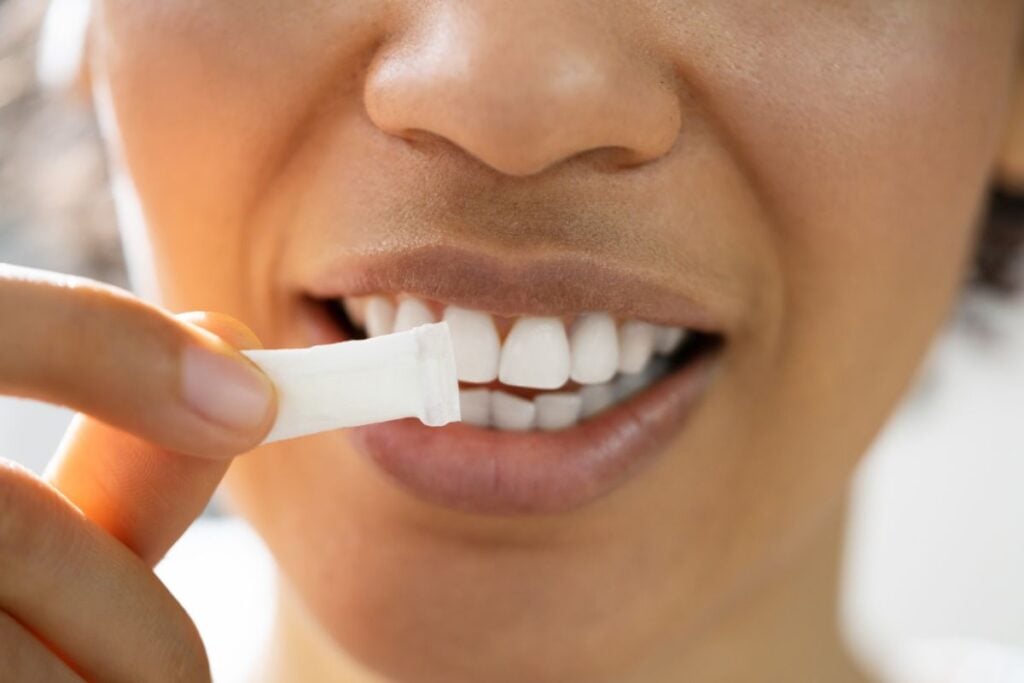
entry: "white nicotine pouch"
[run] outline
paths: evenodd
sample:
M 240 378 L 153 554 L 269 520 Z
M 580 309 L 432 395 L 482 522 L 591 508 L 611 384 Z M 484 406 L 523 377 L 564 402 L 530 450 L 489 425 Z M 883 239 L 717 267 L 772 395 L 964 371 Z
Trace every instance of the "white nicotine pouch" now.
M 447 322 L 420 326 L 404 332 L 360 340 L 296 349 L 241 351 L 271 379 L 277 389 L 278 413 L 273 427 L 263 444 L 330 430 L 414 417 L 430 427 L 460 420 L 458 386 L 451 340 Z

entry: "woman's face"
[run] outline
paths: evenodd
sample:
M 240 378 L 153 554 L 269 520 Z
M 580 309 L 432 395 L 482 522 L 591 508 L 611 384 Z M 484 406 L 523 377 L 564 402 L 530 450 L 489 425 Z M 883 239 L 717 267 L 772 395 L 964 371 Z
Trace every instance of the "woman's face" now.
M 835 512 L 851 470 L 908 384 L 922 353 L 948 313 L 969 263 L 977 220 L 1003 131 L 1024 19 L 1024 3 L 1014 0 L 956 0 L 603 2 L 394 0 L 228 2 L 101 0 L 95 8 L 90 66 L 115 165 L 130 178 L 119 198 L 129 242 L 148 243 L 164 303 L 175 309 L 209 309 L 233 314 L 253 327 L 268 347 L 305 346 L 346 336 L 327 310 L 330 300 L 348 300 L 358 323 L 360 295 L 419 296 L 436 309 L 449 304 L 496 314 L 502 335 L 522 316 L 574 316 L 588 311 L 714 333 L 722 345 L 572 431 L 526 433 L 459 426 L 433 431 L 414 425 L 313 437 L 262 449 L 237 461 L 228 478 L 233 499 L 266 540 L 288 579 L 330 637 L 371 668 L 396 676 L 507 680 L 594 680 L 653 661 Z M 578 656 L 563 656 L 567 632 Z

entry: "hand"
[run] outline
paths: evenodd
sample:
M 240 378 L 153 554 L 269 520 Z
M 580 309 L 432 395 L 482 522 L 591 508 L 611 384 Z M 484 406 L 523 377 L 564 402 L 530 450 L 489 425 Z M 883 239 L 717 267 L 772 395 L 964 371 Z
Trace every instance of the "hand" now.
M 225 316 L 195 313 L 176 318 L 117 289 L 86 280 L 0 265 L 0 392 L 67 405 L 90 416 L 77 416 L 43 479 L 10 462 L 0 460 L 0 680 L 209 681 L 209 666 L 202 643 L 189 617 L 150 570 L 203 509 L 229 465 L 231 457 L 258 445 L 272 424 L 276 404 L 271 384 L 236 348 L 257 348 L 258 340 L 243 325 Z

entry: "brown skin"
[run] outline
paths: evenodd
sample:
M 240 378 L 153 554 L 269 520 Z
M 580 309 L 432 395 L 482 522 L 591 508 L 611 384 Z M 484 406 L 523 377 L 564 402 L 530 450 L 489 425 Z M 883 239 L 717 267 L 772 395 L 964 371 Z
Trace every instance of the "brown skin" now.
M 729 342 L 721 375 L 689 427 L 653 465 L 603 499 L 559 516 L 499 519 L 453 512 L 414 499 L 352 453 L 343 435 L 332 434 L 267 448 L 235 463 L 228 475 L 231 495 L 275 553 L 287 590 L 273 670 L 285 678 L 362 667 L 403 681 L 857 680 L 839 645 L 831 599 L 842 497 L 850 472 L 907 386 L 928 343 L 941 327 L 965 275 L 985 188 L 1020 143 L 1007 115 L 1021 61 L 1024 2 L 1013 0 L 881 0 L 865 3 L 648 2 L 302 2 L 96 1 L 90 56 L 92 78 L 112 104 L 106 130 L 116 167 L 132 176 L 146 217 L 145 231 L 167 307 L 223 311 L 249 323 L 267 346 L 303 345 L 297 284 L 324 254 L 359 253 L 380 245 L 468 244 L 489 254 L 581 252 L 702 293 L 726 321 Z

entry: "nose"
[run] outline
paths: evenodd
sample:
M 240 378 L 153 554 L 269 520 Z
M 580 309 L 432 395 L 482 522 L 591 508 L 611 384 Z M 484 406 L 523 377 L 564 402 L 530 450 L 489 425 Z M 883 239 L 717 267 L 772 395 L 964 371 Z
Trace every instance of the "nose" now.
M 681 119 L 680 100 L 664 67 L 627 39 L 629 33 L 607 13 L 594 12 L 595 4 L 541 0 L 479 0 L 475 2 L 438 3 L 380 51 L 367 76 L 364 95 L 368 116 L 381 131 L 412 140 L 439 136 L 498 171 L 512 176 L 530 176 L 578 155 L 599 150 L 619 168 L 644 164 L 665 155 L 678 138 Z

